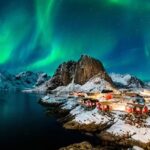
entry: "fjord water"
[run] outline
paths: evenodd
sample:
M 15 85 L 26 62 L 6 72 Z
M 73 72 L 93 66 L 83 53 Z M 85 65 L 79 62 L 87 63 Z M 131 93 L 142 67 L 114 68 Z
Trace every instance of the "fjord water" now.
M 87 140 L 87 136 L 83 136 L 82 134 L 76 132 L 70 131 L 68 131 L 62 128 L 60 124 L 56 121 L 56 118 L 52 116 L 48 117 L 45 112 L 45 108 L 43 107 L 37 102 L 40 96 L 41 95 L 34 94 L 30 94 L 18 92 L 0 92 L 0 149 L 7 149 L 9 148 L 14 149 L 39 148 L 43 150 L 49 148 L 47 149 L 54 150 L 60 148 L 58 147 L 66 146 L 73 143 L 78 142 L 80 142 L 84 140 Z

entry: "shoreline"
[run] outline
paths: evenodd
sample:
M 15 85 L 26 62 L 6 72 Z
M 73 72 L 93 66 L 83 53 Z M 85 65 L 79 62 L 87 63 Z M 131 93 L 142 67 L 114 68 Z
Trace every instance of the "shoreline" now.
M 133 139 L 132 137 L 134 134 L 133 135 L 128 133 L 127 135 L 126 133 L 122 135 L 116 134 L 116 135 L 106 130 L 108 130 L 115 124 L 116 120 L 108 121 L 102 124 L 101 123 L 97 124 L 93 123 L 87 124 L 80 123 L 76 121 L 75 120 L 76 116 L 75 114 L 73 115 L 71 114 L 74 109 L 73 108 L 67 109 L 64 109 L 65 106 L 67 108 L 67 106 L 66 102 L 60 104 L 54 105 L 54 103 L 49 103 L 46 106 L 44 102 L 45 107 L 54 108 L 54 113 L 57 115 L 59 115 L 59 117 L 58 121 L 60 121 L 63 127 L 66 129 L 79 131 L 85 134 L 91 134 L 95 136 L 99 139 L 100 144 L 102 143 L 106 146 L 114 146 L 114 147 L 118 146 L 124 148 L 130 148 L 136 146 L 140 147 L 146 150 L 149 150 L 150 148 L 150 142 L 146 143 Z M 76 105 L 75 110 L 77 107 L 81 107 L 78 105 Z M 39 103 L 43 103 L 42 101 Z M 51 113 L 53 112 L 48 112 Z M 67 101 L 69 101 L 68 99 Z M 83 142 L 82 140 L 81 142 Z M 82 112 L 81 113 L 82 115 Z

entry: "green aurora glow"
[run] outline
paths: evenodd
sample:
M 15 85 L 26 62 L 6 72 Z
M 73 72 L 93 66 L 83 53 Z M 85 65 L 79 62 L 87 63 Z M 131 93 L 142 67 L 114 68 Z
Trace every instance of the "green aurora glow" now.
M 150 69 L 150 12 L 150 4 L 149 0 L 43 0 L 20 0 L 19 2 L 16 0 L 6 0 L 6 2 L 1 0 L 0 3 L 1 10 L 0 11 L 0 26 L 1 24 L 0 33 L 0 63 L 1 69 L 7 69 L 14 72 L 25 70 L 45 71 L 52 74 L 59 64 L 70 59 L 77 60 L 81 54 L 87 54 L 102 60 L 107 70 L 111 72 L 130 73 L 138 76 L 143 79 L 149 79 Z

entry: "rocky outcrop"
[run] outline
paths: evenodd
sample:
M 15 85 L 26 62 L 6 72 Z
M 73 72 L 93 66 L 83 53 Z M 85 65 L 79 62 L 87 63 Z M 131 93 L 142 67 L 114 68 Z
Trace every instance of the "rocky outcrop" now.
M 81 124 L 77 122 L 73 121 L 70 121 L 66 122 L 63 126 L 64 128 L 72 130 L 77 130 L 85 132 L 88 132 L 93 133 L 91 132 L 95 133 L 93 132 L 99 132 L 104 130 L 110 127 L 114 122 L 102 124 L 97 124 L 93 123 L 89 124 Z
M 61 148 L 58 150 L 99 150 L 97 149 L 92 147 L 92 146 L 89 142 L 85 141 L 85 142 L 78 143 L 67 146 L 67 147 Z
M 66 147 L 61 148 L 58 150 L 85 150 L 83 149 L 88 150 L 89 150 L 93 149 L 92 145 L 89 143 L 85 141 L 85 142 L 73 144 Z
M 133 147 L 133 150 L 134 150 L 134 147 L 135 145 L 139 147 L 138 149 L 141 150 L 139 149 L 143 150 L 142 149 L 146 150 L 150 150 L 150 143 L 143 143 L 140 141 L 133 140 L 130 134 L 125 134 L 121 136 L 117 135 L 112 135 L 114 134 L 109 133 L 106 131 L 102 131 L 101 133 L 97 134 L 97 135 L 100 140 L 101 141 L 105 141 L 103 142 L 105 145 L 109 145 L 114 146 L 119 145 L 123 147 Z
M 123 148 L 118 146 L 118 145 L 113 146 L 103 145 L 105 146 L 101 145 L 98 145 L 94 146 L 90 143 L 86 141 L 84 141 L 84 142 L 72 144 L 66 147 L 61 148 L 58 150 L 118 150 L 123 149 L 121 150 L 126 149 L 128 148 Z
M 59 86 L 65 86 L 74 81 L 74 83 L 82 85 L 88 81 L 91 78 L 95 75 L 99 74 L 101 77 L 103 79 L 113 84 L 112 80 L 111 79 L 106 72 L 102 63 L 98 60 L 93 58 L 86 55 L 82 55 L 80 59 L 77 62 L 73 61 L 69 61 L 64 63 L 60 65 L 56 71 L 56 72 L 49 82 L 47 83 L 48 89 L 48 90 L 52 90 L 58 87 Z

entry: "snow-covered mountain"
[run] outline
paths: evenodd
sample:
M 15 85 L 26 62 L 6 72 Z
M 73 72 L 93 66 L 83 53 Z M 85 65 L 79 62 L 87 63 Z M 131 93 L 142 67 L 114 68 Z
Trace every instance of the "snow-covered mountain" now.
M 105 90 L 114 90 L 115 89 L 113 84 L 112 84 L 104 79 L 100 74 L 98 74 L 94 76 L 88 81 L 83 85 L 81 87 L 81 91 L 94 92 Z
M 46 73 L 38 72 L 40 73 L 35 73 L 30 71 L 22 72 L 16 75 L 11 74 L 5 71 L 1 71 L 0 74 L 0 90 L 23 90 L 31 88 L 33 88 L 42 84 L 50 78 Z
M 116 85 L 117 87 L 130 88 L 142 88 L 146 86 L 144 82 L 136 77 L 129 74 L 123 74 L 125 75 L 112 73 L 111 72 L 110 76 L 113 81 Z
M 84 84 L 82 85 L 77 84 L 72 81 L 71 83 L 66 86 L 60 86 L 53 90 L 52 93 L 56 93 L 56 95 L 61 95 L 66 94 L 73 91 L 86 92 L 98 92 L 104 90 L 112 90 L 116 92 L 117 91 L 114 86 L 114 85 L 110 83 L 103 78 L 100 73 L 94 76 Z

